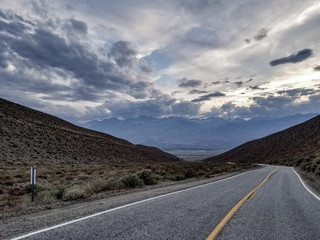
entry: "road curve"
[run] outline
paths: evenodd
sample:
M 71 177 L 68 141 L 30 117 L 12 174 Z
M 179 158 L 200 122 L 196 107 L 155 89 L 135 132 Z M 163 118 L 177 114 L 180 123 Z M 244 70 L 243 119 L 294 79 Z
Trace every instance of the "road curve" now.
M 262 168 L 233 177 L 201 186 L 128 205 L 77 221 L 71 222 L 42 231 L 22 236 L 16 239 L 138 239 L 168 239 L 172 240 L 189 239 L 205 239 L 233 207 L 249 192 L 262 182 L 271 171 L 275 169 L 273 165 Z M 257 190 L 256 195 L 245 203 L 225 226 L 217 237 L 219 239 L 319 239 L 320 233 L 320 201 L 313 196 L 307 191 L 291 168 L 285 167 L 279 167 L 278 171 L 273 174 L 266 183 Z
M 292 169 L 288 167 L 280 167 L 270 180 L 269 183 L 258 189 L 255 197 L 247 201 L 239 210 L 218 236 L 218 239 L 308 239 L 320 239 L 320 203 L 319 199 L 308 192 Z

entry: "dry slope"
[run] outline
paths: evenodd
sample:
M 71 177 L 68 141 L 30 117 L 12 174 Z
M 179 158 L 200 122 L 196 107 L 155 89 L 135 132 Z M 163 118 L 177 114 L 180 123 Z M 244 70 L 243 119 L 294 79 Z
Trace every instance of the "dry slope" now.
M 218 156 L 205 159 L 205 161 L 221 161 L 244 162 L 269 163 L 288 165 L 293 165 L 299 163 L 298 161 L 309 158 L 314 159 L 320 159 L 320 114 L 310 120 L 287 129 L 265 137 L 260 139 L 248 142 Z
M 153 148 L 142 146 L 137 146 L 125 140 L 114 137 L 109 135 L 79 127 L 53 116 L 19 105 L 0 98 L 0 162 L 3 164 L 31 164 L 56 163 L 64 163 L 68 164 L 75 163 L 99 163 L 132 162 L 147 162 L 178 161 L 179 159 L 174 156 Z

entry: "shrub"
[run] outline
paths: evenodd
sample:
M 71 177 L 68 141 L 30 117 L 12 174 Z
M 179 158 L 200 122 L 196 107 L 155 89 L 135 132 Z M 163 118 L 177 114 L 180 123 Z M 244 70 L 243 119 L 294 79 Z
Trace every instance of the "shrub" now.
M 106 181 L 104 181 L 100 179 L 89 183 L 87 186 L 87 191 L 90 193 L 97 193 L 107 190 L 107 185 Z
M 37 194 L 36 200 L 44 202 L 52 202 L 57 199 L 57 197 L 58 189 L 47 189 L 43 191 L 42 191 Z
M 302 158 L 300 159 L 296 162 L 295 166 L 299 166 L 303 161 L 305 159 Z
M 58 199 L 62 199 L 65 192 L 65 188 L 64 187 L 60 187 L 57 189 L 56 198 Z
M 34 185 L 34 191 L 36 195 L 37 193 L 42 191 L 45 190 L 41 185 L 37 184 Z M 31 193 L 32 191 L 32 185 L 30 184 L 26 184 L 28 185 L 25 185 L 24 189 L 26 192 L 27 193 Z
M 114 190 L 121 187 L 119 187 L 119 182 L 115 179 L 112 177 L 110 178 L 106 181 L 107 187 L 106 191 L 107 190 Z
M 171 179 L 175 181 L 180 181 L 185 179 L 185 177 L 181 175 L 177 175 L 173 177 L 175 178 Z
M 87 193 L 87 191 L 83 185 L 75 185 L 71 187 L 66 189 L 64 195 L 63 194 L 62 200 L 66 201 L 70 201 L 84 198 L 88 196 Z
M 125 186 L 129 188 L 139 188 L 144 186 L 144 184 L 142 180 L 136 175 L 138 174 L 130 174 L 123 177 L 122 181 Z
M 311 171 L 314 173 L 317 167 L 317 165 L 316 164 L 312 164 L 310 168 L 310 172 Z
M 144 172 L 139 173 L 139 175 L 138 175 L 141 180 L 143 180 L 144 184 L 147 185 L 153 185 L 157 184 L 157 179 L 154 175 L 153 176 L 151 172 L 147 171 L 142 171 Z
M 196 176 L 194 175 L 196 175 L 194 170 L 192 169 L 187 169 L 187 170 L 184 175 L 185 178 L 191 178 Z

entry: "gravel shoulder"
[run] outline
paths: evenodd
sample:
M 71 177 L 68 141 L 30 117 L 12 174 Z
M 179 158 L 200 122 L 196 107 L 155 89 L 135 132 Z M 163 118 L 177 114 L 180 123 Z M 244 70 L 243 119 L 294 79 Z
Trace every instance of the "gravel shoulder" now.
M 61 205 L 47 206 L 47 208 L 55 208 L 49 210 L 33 208 L 35 209 L 26 209 L 6 216 L 2 215 L 0 219 L 0 239 L 4 239 L 41 229 L 75 219 L 110 209 L 127 204 L 165 194 L 216 181 L 239 174 L 243 172 L 252 170 L 253 169 L 223 174 L 213 178 L 198 180 L 193 179 L 177 182 L 164 182 L 157 185 L 147 187 L 140 189 L 134 189 L 129 191 L 105 194 L 103 195 L 97 196 L 93 199 L 84 200 L 73 204 L 69 203 L 65 203 L 65 206 Z

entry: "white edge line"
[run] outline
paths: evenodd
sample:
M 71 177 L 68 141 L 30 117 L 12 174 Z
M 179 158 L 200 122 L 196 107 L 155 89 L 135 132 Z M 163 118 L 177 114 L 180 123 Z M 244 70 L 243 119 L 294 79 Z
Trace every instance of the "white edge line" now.
M 291 167 L 293 171 L 297 176 L 306 190 L 311 194 L 318 200 L 320 201 L 320 197 L 318 196 L 312 191 L 307 187 L 299 175 L 294 169 L 295 168 Z
M 78 222 L 104 214 L 124 208 L 128 207 L 142 203 L 164 197 L 172 195 L 191 190 L 197 188 L 203 187 L 207 185 L 213 184 L 227 180 L 228 180 L 248 173 L 252 171 L 249 171 L 242 173 L 226 178 L 212 182 L 204 184 L 173 192 L 154 197 L 135 202 L 121 206 L 110 209 L 90 215 L 77 219 L 60 224 L 29 233 L 24 235 L 13 238 L 10 240 L 17 240 L 22 239 L 41 233 L 58 228 Z

